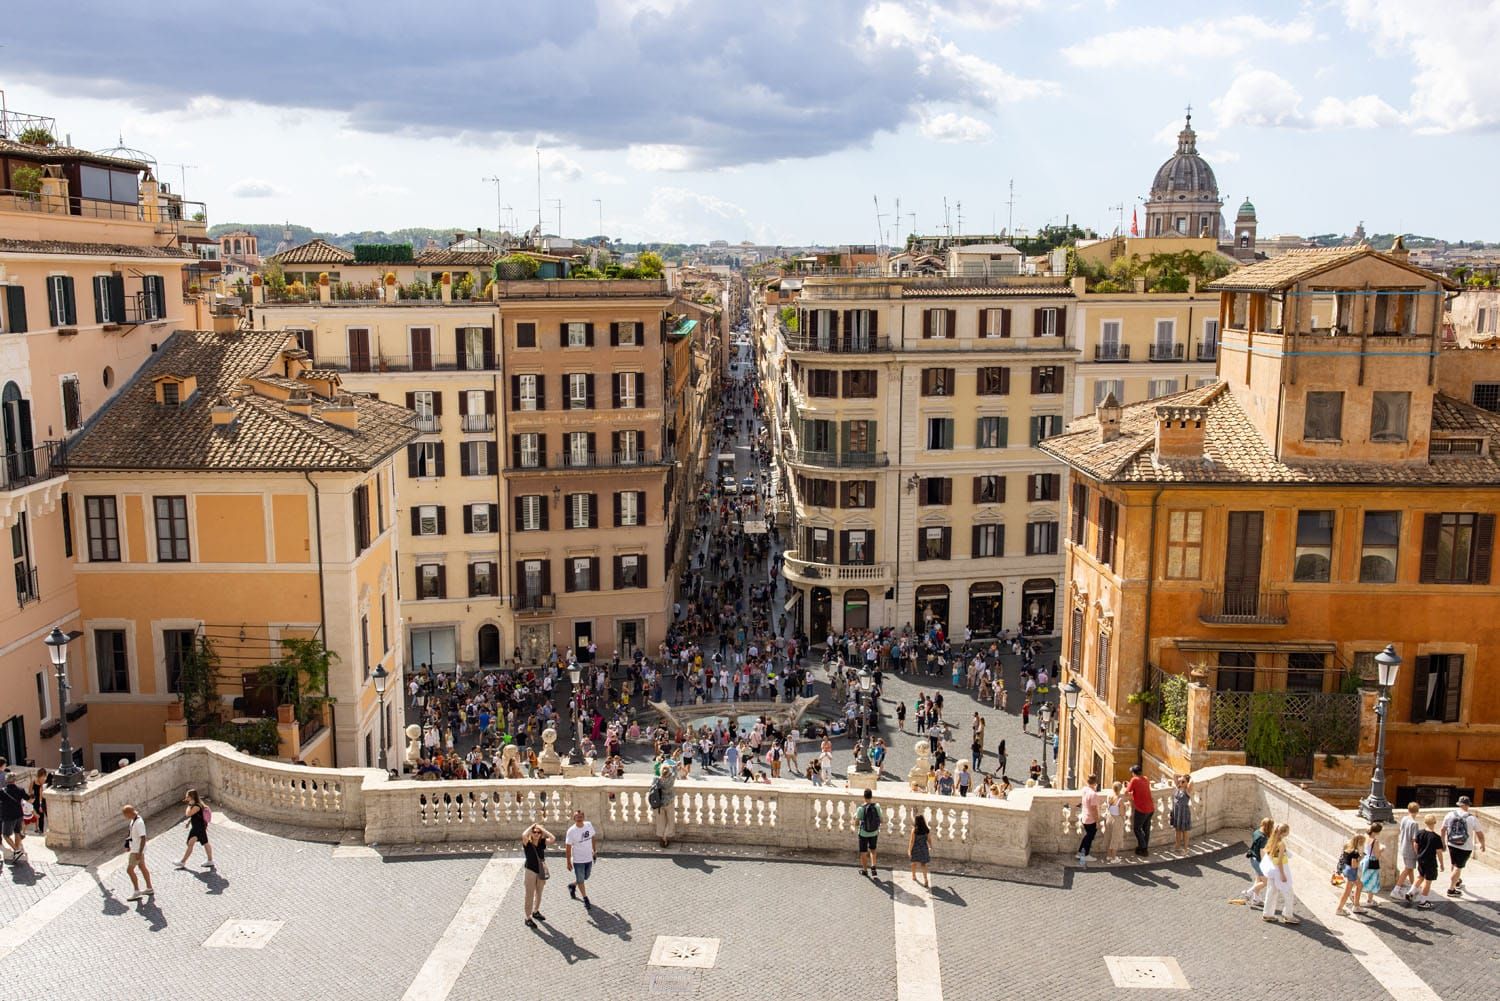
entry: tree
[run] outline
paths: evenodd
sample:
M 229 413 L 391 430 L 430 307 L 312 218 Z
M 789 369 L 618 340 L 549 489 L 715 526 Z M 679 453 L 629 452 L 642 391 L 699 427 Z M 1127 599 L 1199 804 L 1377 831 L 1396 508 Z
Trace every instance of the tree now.
M 12 186 L 15 191 L 30 194 L 36 194 L 40 192 L 42 187 L 42 172 L 39 167 L 21 166 L 12 169 L 11 180 Z
M 327 649 L 319 639 L 285 638 L 281 640 L 283 655 L 279 660 L 264 666 L 257 673 L 261 690 L 273 692 L 281 703 L 292 705 L 298 723 L 305 722 L 332 699 L 318 693 L 326 689 L 331 665 L 339 659 L 337 654 Z
M 181 665 L 179 675 L 179 696 L 183 706 L 184 718 L 190 729 L 217 721 L 219 716 L 218 675 L 219 658 L 212 645 L 206 637 L 199 635 L 192 649 Z
M 639 255 L 637 266 L 642 278 L 660 278 L 664 270 L 663 259 L 657 252 L 645 251 Z

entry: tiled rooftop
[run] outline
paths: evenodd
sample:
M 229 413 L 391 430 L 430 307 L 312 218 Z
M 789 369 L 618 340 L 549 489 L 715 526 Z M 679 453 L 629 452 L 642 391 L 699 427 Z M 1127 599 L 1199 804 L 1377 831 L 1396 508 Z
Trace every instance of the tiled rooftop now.
M 181 248 L 125 244 L 0 238 L 0 254 L 11 253 L 66 255 L 101 257 L 131 257 L 182 260 L 198 260 L 197 256 Z
M 1432 431 L 1465 431 L 1489 437 L 1491 455 L 1468 457 L 1446 457 L 1427 463 L 1336 462 L 1324 460 L 1294 463 L 1280 461 L 1258 433 L 1225 383 L 1221 382 L 1125 407 L 1122 411 L 1119 438 L 1101 442 L 1096 414 L 1072 422 L 1064 434 L 1045 440 L 1039 447 L 1095 479 L 1112 482 L 1419 485 L 1500 484 L 1500 455 L 1496 455 L 1496 442 L 1500 435 L 1500 417 L 1440 394 L 1434 404 Z M 1205 410 L 1204 461 L 1154 460 L 1157 407 L 1202 406 Z
M 1021 285 L 987 284 L 982 283 L 974 285 L 907 285 L 902 288 L 902 298 L 973 297 L 983 298 L 1056 297 L 1073 297 L 1072 287 L 1066 283 L 1057 285 Z
M 304 384 L 286 378 L 279 365 L 283 349 L 294 343 L 286 332 L 240 330 L 228 332 L 178 330 L 110 403 L 106 404 L 67 449 L 69 469 L 116 469 L 230 471 L 330 471 L 367 469 L 414 437 L 413 414 L 402 407 L 359 395 L 341 401 L 357 410 L 358 426 L 353 430 L 319 418 L 339 402 L 312 394 L 312 417 L 289 412 L 283 401 L 246 390 L 248 378 L 260 376 L 271 385 L 302 389 Z M 197 391 L 179 406 L 157 404 L 153 380 L 162 376 L 195 377 Z M 226 401 L 238 411 L 232 425 L 214 425 L 212 409 Z
M 44 162 L 56 162 L 66 160 L 76 160 L 93 164 L 140 171 L 147 170 L 149 165 L 143 162 L 61 145 L 41 146 L 0 137 L 0 155 Z
M 332 245 L 321 239 L 315 239 L 271 256 L 268 261 L 284 265 L 290 264 L 307 265 L 344 265 L 355 263 L 354 253 Z
M 1372 256 L 1412 271 L 1451 288 L 1456 286 L 1447 278 L 1375 250 L 1366 245 L 1351 247 L 1335 247 L 1295 249 L 1273 258 L 1243 267 L 1205 286 L 1206 291 L 1269 291 L 1283 289 L 1322 272 L 1367 256 Z

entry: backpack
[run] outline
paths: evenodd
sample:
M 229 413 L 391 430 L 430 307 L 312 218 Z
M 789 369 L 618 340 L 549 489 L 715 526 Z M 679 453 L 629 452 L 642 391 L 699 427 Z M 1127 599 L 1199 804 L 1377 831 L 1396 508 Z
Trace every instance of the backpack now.
M 1450 846 L 1462 849 L 1466 847 L 1469 839 L 1469 825 L 1468 818 L 1462 814 L 1458 814 L 1448 826 L 1448 832 L 1447 839 Z
M 664 795 L 660 778 L 654 779 L 649 791 L 647 799 L 649 807 L 654 810 L 658 810 L 662 807 Z
M 882 819 L 878 806 L 873 802 L 862 807 L 861 816 L 861 829 L 874 832 L 879 831 Z M 871 819 L 873 814 L 873 822 Z
M 213 816 L 211 808 L 205 803 L 203 803 L 201 809 L 205 825 L 206 825 L 212 822 Z

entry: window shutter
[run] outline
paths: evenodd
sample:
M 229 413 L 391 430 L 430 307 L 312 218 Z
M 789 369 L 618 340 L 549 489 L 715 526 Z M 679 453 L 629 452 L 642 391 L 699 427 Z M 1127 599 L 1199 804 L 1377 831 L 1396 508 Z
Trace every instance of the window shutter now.
M 595 378 L 594 374 L 590 373 L 585 377 L 586 393 L 586 409 L 592 410 L 595 409 Z
M 52 323 L 62 316 L 55 282 L 49 277 L 45 283 L 48 299 L 48 321 L 54 325 L 64 325 L 60 322 Z
M 467 367 L 465 330 L 461 327 L 455 329 L 456 354 L 457 368 L 462 370 Z M 472 567 L 471 569 L 471 592 L 472 590 Z
M 931 370 L 923 368 L 920 374 L 920 394 L 924 396 L 928 395 L 930 390 L 930 376 Z
M 415 393 L 410 391 L 405 393 L 406 407 L 409 410 L 415 410 Z
M 1045 308 L 1039 307 L 1033 310 L 1033 327 L 1031 333 L 1033 337 L 1040 336 L 1043 330 Z
M 619 528 L 622 524 L 622 495 L 618 492 L 612 493 L 613 525 Z
M 596 441 L 596 434 L 593 432 L 588 432 L 586 437 L 587 451 L 591 457 L 597 454 Z
M 944 419 L 942 427 L 943 431 L 942 436 L 944 450 L 954 448 L 954 435 L 955 421 L 952 419 Z
M 1006 499 L 1006 491 L 1007 477 L 1003 475 L 996 475 L 996 494 L 997 502 L 1004 502 Z
M 600 561 L 598 557 L 589 557 L 589 568 L 590 590 L 601 590 L 600 567 Z
M 445 447 L 442 442 L 437 442 L 434 447 L 436 462 L 436 474 L 439 478 L 445 475 Z
M 978 329 L 980 337 L 987 337 L 990 333 L 988 324 L 989 322 L 989 311 L 982 307 L 978 309 Z
M 1441 514 L 1428 514 L 1424 515 L 1419 583 L 1433 583 L 1436 579 L 1438 552 L 1438 541 L 1441 523 Z
M 612 456 L 617 456 L 620 452 L 621 439 L 620 432 L 616 431 L 610 433 L 610 440 L 611 444 L 610 448 Z
M 443 598 L 447 598 L 446 579 L 446 566 L 440 564 L 437 568 L 438 597 Z
M 643 589 L 648 588 L 648 559 L 647 554 L 643 553 L 638 556 L 637 563 L 637 587 Z
M 1062 307 L 1056 308 L 1056 336 L 1063 339 L 1066 335 L 1066 309 Z
M 617 590 L 621 590 L 623 585 L 622 558 L 617 555 L 612 558 L 612 570 L 613 574 L 612 585 L 612 589 Z
M 634 404 L 637 408 L 643 407 L 645 403 L 646 383 L 645 372 L 637 372 L 635 375 L 635 389 Z
M 433 391 L 432 396 L 432 408 L 434 417 L 440 417 L 443 412 L 443 394 L 439 391 Z
M 485 443 L 488 468 L 493 472 L 497 472 L 499 467 L 498 458 L 498 446 L 496 442 L 492 440 Z
M 1001 313 L 1001 326 L 1000 335 L 1003 339 L 1011 337 L 1011 320 L 1012 310 L 1009 308 L 1002 308 Z
M 847 564 L 849 560 L 849 530 L 840 530 L 838 533 L 838 550 L 839 554 L 838 559 L 841 564 Z
M 840 313 L 836 310 L 828 310 L 827 313 L 831 328 L 829 333 L 830 341 L 834 343 L 838 343 L 840 338 Z
M 978 525 L 971 526 L 971 557 L 979 557 L 982 555 L 981 550 L 981 533 L 982 527 Z
M 615 409 L 620 409 L 622 404 L 622 399 L 620 383 L 622 376 L 618 373 L 611 374 L 612 398 L 612 407 Z M 612 323 L 612 327 L 616 326 Z
M 999 447 L 1008 447 L 1008 417 L 1001 417 L 999 420 Z
M 1413 668 L 1410 722 L 1415 723 L 1420 723 L 1426 720 L 1426 701 L 1428 680 L 1431 658 L 1427 656 L 1417 656 Z
M 611 322 L 609 325 L 609 330 L 610 346 L 614 347 L 619 345 L 619 322 Z
M 485 415 L 493 415 L 496 413 L 496 399 L 494 390 L 485 390 L 484 395 Z
M 646 508 L 646 491 L 636 491 L 637 505 L 636 507 L 638 519 L 643 526 L 648 522 Z
M 511 441 L 512 450 L 511 463 L 512 467 L 519 467 L 521 464 L 521 456 L 522 452 L 519 434 L 511 434 Z
M 545 387 L 546 381 L 544 375 L 538 375 L 536 383 L 536 402 L 537 410 L 541 411 L 546 409 L 546 398 Z
M 541 530 L 545 531 L 550 530 L 550 517 L 549 508 L 545 496 L 540 498 L 539 508 L 540 512 L 540 524 Z
M 560 347 L 566 348 L 568 345 L 568 322 L 560 322 Z
M 540 468 L 547 468 L 547 435 L 544 433 L 538 435 L 538 463 Z
M 550 570 L 550 559 L 541 561 L 540 581 L 543 595 L 552 593 L 552 584 Z
M 933 335 L 933 310 L 929 309 L 923 311 L 922 318 L 922 328 L 921 337 L 924 339 L 930 339 Z M 925 393 L 925 371 L 923 387 Z
M 1030 392 L 1035 395 L 1040 393 L 1042 381 L 1041 374 L 1041 369 L 1038 365 L 1031 368 L 1031 385 Z
M 125 300 L 124 277 L 120 274 L 112 274 L 107 282 L 110 305 L 110 311 L 115 323 L 125 323 Z
M 437 511 L 437 534 L 442 535 L 446 535 L 446 506 L 438 506 Z
M 460 443 L 461 475 L 467 476 L 471 474 L 470 449 L 467 443 Z
M 878 311 L 873 309 L 868 311 L 869 322 L 868 326 L 869 336 L 872 342 L 878 333 Z M 874 348 L 873 342 L 870 348 Z
M 464 534 L 473 534 L 473 509 L 477 505 L 465 505 L 463 508 L 463 530 Z
M 1477 517 L 1474 550 L 1472 582 L 1476 584 L 1486 584 L 1490 583 L 1495 518 L 1494 514 L 1482 514 Z
M 418 451 L 418 446 L 414 445 L 408 445 L 408 477 L 413 479 L 417 478 L 419 474 Z
M 1000 370 L 1000 395 L 1007 395 L 1010 391 L 1010 367 L 1002 367 Z
M 63 284 L 65 315 L 66 324 L 75 325 L 77 321 L 74 281 L 72 277 L 66 277 Z M 160 308 L 164 308 L 158 293 L 158 303 Z
M 945 394 L 950 397 L 956 395 L 956 370 L 952 368 L 945 369 Z
M 956 337 L 956 310 L 952 309 L 946 311 L 946 335 L 949 339 Z
M 7 308 L 6 329 L 13 333 L 23 333 L 27 331 L 27 324 L 24 287 L 17 285 L 10 285 L 5 288 L 5 292 Z
M 972 503 L 977 504 L 981 503 L 982 483 L 983 477 L 975 476 L 972 480 Z
M 420 512 L 418 507 L 412 507 L 410 510 L 411 533 L 414 537 L 420 535 Z
M 96 279 L 93 285 L 94 293 L 94 322 L 101 324 L 104 322 L 104 297 L 101 293 L 101 288 Z
M 585 325 L 585 345 L 589 347 L 594 347 L 594 324 L 588 321 Z
M 597 494 L 589 493 L 588 528 L 598 528 L 598 513 Z
M 942 527 L 942 558 L 946 560 L 951 558 L 951 551 L 952 529 L 948 526 Z
M 487 370 L 492 370 L 496 367 L 494 361 L 495 355 L 495 333 L 493 328 L 484 328 L 482 335 L 483 367 Z
M 476 576 L 475 572 L 476 568 L 476 564 L 469 564 L 468 569 L 468 592 L 469 596 L 474 596 L 476 591 Z
M 500 532 L 500 527 L 498 524 L 498 504 L 486 504 L 488 516 L 488 523 L 492 532 Z
M 952 478 L 946 477 L 941 480 L 941 489 L 942 503 L 946 505 L 952 503 Z
M 459 390 L 458 395 L 459 413 L 460 417 L 467 416 L 468 412 L 467 403 L 468 405 L 468 395 L 467 391 Z

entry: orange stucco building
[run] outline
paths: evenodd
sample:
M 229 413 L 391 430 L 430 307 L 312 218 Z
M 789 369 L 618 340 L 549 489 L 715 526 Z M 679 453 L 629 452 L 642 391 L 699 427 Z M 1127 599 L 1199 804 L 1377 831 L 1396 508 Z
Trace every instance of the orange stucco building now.
M 1388 718 L 1388 797 L 1444 804 L 1464 793 L 1493 804 L 1500 786 L 1500 696 L 1493 685 L 1500 632 L 1493 613 L 1500 587 L 1491 570 L 1495 513 L 1500 509 L 1500 417 L 1470 404 L 1474 383 L 1495 381 L 1495 352 L 1442 350 L 1439 333 L 1448 280 L 1409 265 L 1399 245 L 1386 255 L 1365 247 L 1293 252 L 1218 280 L 1222 337 L 1216 384 L 1121 409 L 1112 398 L 1043 447 L 1074 470 L 1068 515 L 1063 673 L 1082 687 L 1078 710 L 1062 720 L 1062 763 L 1080 778 L 1097 769 L 1107 781 L 1141 759 L 1156 773 L 1180 767 L 1182 748 L 1164 737 L 1185 713 L 1203 727 L 1195 737 L 1177 733 L 1193 763 L 1261 758 L 1333 799 L 1352 799 L 1367 787 L 1373 716 L 1369 711 L 1374 655 L 1391 643 L 1403 661 Z M 1172 708 L 1172 676 L 1191 676 L 1184 705 Z

